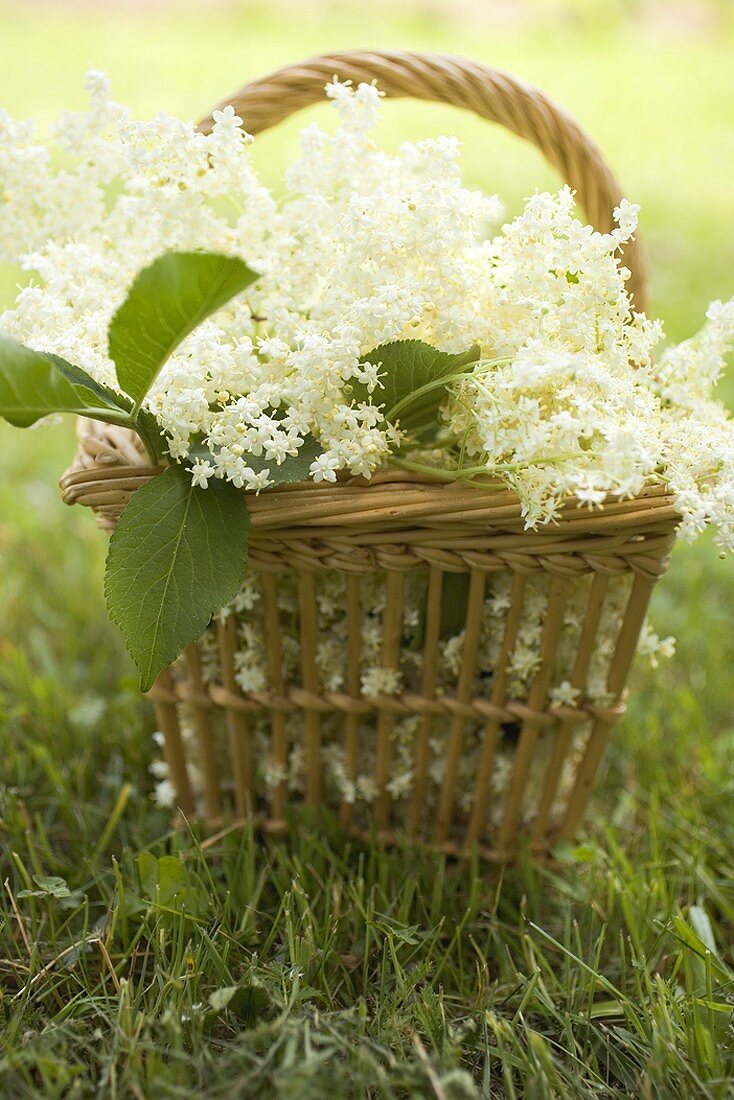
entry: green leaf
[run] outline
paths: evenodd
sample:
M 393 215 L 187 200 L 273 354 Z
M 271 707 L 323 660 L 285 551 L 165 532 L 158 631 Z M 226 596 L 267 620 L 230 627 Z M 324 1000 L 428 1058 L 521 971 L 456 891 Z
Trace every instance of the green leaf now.
M 209 995 L 208 1001 L 212 1010 L 218 1013 L 223 1011 L 238 992 L 239 986 L 220 987 Z
M 146 906 L 134 899 L 134 905 L 128 912 L 137 913 L 152 906 L 164 925 L 170 927 L 179 917 L 196 921 L 206 912 L 208 900 L 206 891 L 197 875 L 176 856 L 166 855 L 157 858 L 148 852 L 142 852 L 137 859 L 141 894 L 150 904 Z
M 123 393 L 117 393 L 108 387 L 94 379 L 81 368 L 72 364 L 60 357 L 52 355 L 49 356 L 62 374 L 77 388 L 94 395 L 99 408 L 128 412 L 132 410 L 132 403 Z
M 705 909 L 700 905 L 691 905 L 688 914 L 688 920 L 693 930 L 698 937 L 714 955 L 718 956 L 718 952 L 712 923 Z
M 239 986 L 222 987 L 211 993 L 208 999 L 209 1008 L 212 1013 L 217 1014 L 225 1011 L 249 1026 L 253 1026 L 258 1022 L 272 1018 L 275 1013 L 275 1007 L 271 1002 L 268 992 L 258 983 L 252 981 Z
M 157 859 L 157 893 L 154 899 L 162 906 L 174 906 L 178 898 L 189 886 L 185 867 L 179 858 L 175 856 L 162 856 Z
M 155 900 L 156 896 L 156 888 L 158 875 L 157 858 L 150 852 L 143 851 L 137 856 L 138 871 L 141 889 L 142 894 L 150 900 Z
M 323 447 L 312 435 L 307 435 L 296 456 L 289 456 L 278 466 L 273 460 L 248 454 L 242 456 L 247 465 L 257 474 L 264 469 L 269 469 L 271 483 L 275 485 L 305 481 L 309 478 L 309 468 L 314 459 L 323 452 Z M 212 452 L 202 443 L 196 443 L 189 450 L 188 461 L 215 461 Z
M 459 634 L 465 627 L 468 606 L 469 584 L 469 573 L 450 573 L 446 572 L 443 576 L 441 598 L 440 638 L 446 639 Z M 411 649 L 421 649 L 425 643 L 426 621 L 428 606 L 427 590 L 420 610 L 417 624 L 410 642 Z
M 479 348 L 475 346 L 462 353 L 452 354 L 442 352 L 419 340 L 404 340 L 381 345 L 365 355 L 364 361 L 380 365 L 379 372 L 382 389 L 376 389 L 370 396 L 364 383 L 354 382 L 350 384 L 353 395 L 357 401 L 383 405 L 386 419 L 399 418 L 404 427 L 419 431 L 435 423 L 439 407 L 445 398 L 447 385 L 467 366 L 477 361 L 480 356 Z
M 141 690 L 148 691 L 160 671 L 172 662 L 187 644 L 199 638 L 212 616 L 235 596 L 243 580 L 246 565 L 249 519 L 243 495 L 230 482 L 214 481 L 205 489 L 194 487 L 186 470 L 179 466 L 169 468 L 135 492 L 124 511 L 111 538 L 106 568 L 105 593 L 111 618 L 120 627 L 130 653 L 140 672 Z
M 119 397 L 111 390 L 99 384 L 80 368 L 53 354 L 36 351 L 0 334 L 0 415 L 14 426 L 25 427 L 52 413 L 72 413 L 110 420 L 119 423 L 127 419 L 128 408 L 123 397 Z
M 137 276 L 125 300 L 113 317 L 108 331 L 109 353 L 115 363 L 120 386 L 139 406 L 164 363 L 183 339 L 211 314 L 252 283 L 259 276 L 238 259 L 213 253 L 195 252 L 170 252 L 161 256 Z
M 590 1019 L 599 1019 L 625 1017 L 625 1007 L 624 1003 L 621 999 L 615 998 L 596 1002 L 591 1005 L 589 1013 Z
M 35 351 L 11 339 L 0 335 L 0 416 L 19 427 L 25 427 L 52 413 L 71 413 L 135 428 L 143 439 L 153 461 L 160 462 L 167 449 L 167 440 L 152 413 L 141 408 L 134 417 L 132 400 L 124 394 L 118 393 L 94 379 L 81 368 L 54 354 Z
M 707 943 L 693 930 L 683 917 L 676 915 L 672 921 L 671 932 L 675 938 L 702 960 L 708 960 L 714 972 L 718 974 L 727 981 L 731 981 L 731 973 L 728 969 L 711 950 Z
M 60 899 L 71 897 L 71 892 L 63 878 L 56 876 L 33 875 L 33 880 L 40 889 L 34 890 L 24 890 L 19 892 L 17 896 L 20 898 L 31 897 L 41 897 L 48 896 Z

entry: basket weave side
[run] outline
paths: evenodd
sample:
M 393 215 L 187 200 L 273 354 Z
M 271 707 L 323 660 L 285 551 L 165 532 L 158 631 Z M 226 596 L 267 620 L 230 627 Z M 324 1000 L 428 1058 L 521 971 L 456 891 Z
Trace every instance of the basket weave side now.
M 678 517 L 670 494 L 653 486 L 633 500 L 610 500 L 603 511 L 592 513 L 568 501 L 556 525 L 526 532 L 518 497 L 500 486 L 479 487 L 432 481 L 397 470 L 385 470 L 367 484 L 355 478 L 327 487 L 306 483 L 247 497 L 251 515 L 250 562 L 260 578 L 266 642 L 267 688 L 244 693 L 236 681 L 237 630 L 234 615 L 216 625 L 220 678 L 205 682 L 199 645 L 187 647 L 184 678 L 163 673 L 151 693 L 179 806 L 187 816 L 197 812 L 180 725 L 182 705 L 191 713 L 203 786 L 204 817 L 215 828 L 230 805 L 239 819 L 254 815 L 271 832 L 285 831 L 291 796 L 284 780 L 274 785 L 264 805 L 256 790 L 253 724 L 259 715 L 269 715 L 271 766 L 285 774 L 293 738 L 287 723 L 298 717 L 305 762 L 305 803 L 319 806 L 324 798 L 323 725 L 336 715 L 342 723 L 344 772 L 353 782 L 366 729 L 374 729 L 376 799 L 373 806 L 373 825 L 386 842 L 403 833 L 454 855 L 476 849 L 488 859 L 510 859 L 518 844 L 540 740 L 553 742 L 529 824 L 530 842 L 540 851 L 559 837 L 571 837 L 581 819 L 610 731 L 624 713 L 623 692 L 653 586 L 666 569 Z M 381 667 L 395 671 L 399 663 L 405 582 L 415 569 L 426 574 L 426 615 L 421 688 L 396 695 L 364 696 L 360 682 L 362 579 L 375 572 L 386 576 Z M 92 507 L 103 527 L 111 529 L 134 491 L 160 471 L 130 464 L 130 441 L 120 428 L 95 424 L 94 442 L 62 480 L 63 500 Z M 320 682 L 315 660 L 318 641 L 316 590 L 321 576 L 333 569 L 345 574 L 346 645 L 343 690 L 329 692 Z M 509 696 L 509 666 L 532 577 L 548 576 L 550 586 L 539 663 L 526 698 Z M 470 575 L 461 673 L 451 694 L 435 693 L 445 575 L 459 572 Z M 483 596 L 494 575 L 513 575 L 501 649 L 488 696 L 474 694 Z M 586 697 L 590 660 L 612 580 L 634 577 L 606 677 L 609 702 L 600 706 Z M 568 681 L 580 696 L 575 706 L 552 706 L 549 689 L 566 606 L 574 585 L 585 576 L 591 578 L 581 634 Z M 407 716 L 418 718 L 410 802 L 398 819 L 389 791 L 394 769 L 394 723 Z M 294 625 L 283 622 L 277 599 L 283 574 L 297 575 L 300 678 L 287 682 L 283 672 L 284 639 Z M 498 827 L 488 827 L 497 752 L 508 724 L 519 729 L 517 748 Z M 471 791 L 471 812 L 459 813 L 459 766 L 470 728 L 482 727 L 482 748 Z M 425 802 L 433 740 L 445 736 L 444 765 L 435 818 L 426 822 Z M 559 820 L 558 803 L 562 774 L 569 766 L 579 728 L 592 724 Z M 343 824 L 356 835 L 365 835 L 352 802 L 343 797 L 338 807 Z M 224 768 L 217 715 L 225 717 L 227 762 Z
M 454 105 L 500 125 L 538 148 L 567 184 L 573 188 L 590 223 L 604 233 L 614 227 L 612 212 L 623 197 L 623 191 L 598 147 L 572 117 L 537 88 L 500 69 L 450 55 L 381 50 L 371 51 L 358 50 L 325 54 L 286 67 L 247 84 L 219 104 L 219 109 L 230 103 L 242 117 L 247 131 L 257 135 L 298 111 L 323 100 L 325 84 L 335 76 L 355 83 L 377 81 L 381 90 L 391 98 L 408 97 Z M 628 285 L 639 311 L 647 307 L 648 262 L 639 234 L 624 250 L 624 260 L 631 272 Z M 211 129 L 211 114 L 199 126 L 204 133 Z
M 574 705 L 553 705 L 549 690 L 567 603 L 580 574 L 552 574 L 539 660 L 526 697 L 517 700 L 508 693 L 510 661 L 525 607 L 530 574 L 515 566 L 501 647 L 488 695 L 476 694 L 475 678 L 484 591 L 494 574 L 508 572 L 489 559 L 471 568 L 460 674 L 452 692 L 438 695 L 435 690 L 445 571 L 433 565 L 428 569 L 422 689 L 366 696 L 360 686 L 360 640 L 363 572 L 345 576 L 345 602 L 348 629 L 343 690 L 327 690 L 314 664 L 318 640 L 316 589 L 325 570 L 281 564 L 280 571 L 258 569 L 265 624 L 267 686 L 261 691 L 242 691 L 233 672 L 238 625 L 233 614 L 217 624 L 220 676 L 206 684 L 202 678 L 202 654 L 196 644 L 185 653 L 185 677 L 162 676 L 150 693 L 164 738 L 179 807 L 188 815 L 198 812 L 187 770 L 191 750 L 184 748 L 180 730 L 181 706 L 193 717 L 197 760 L 202 772 L 203 817 L 213 829 L 232 811 L 236 819 L 254 818 L 267 832 L 284 834 L 292 804 L 338 807 L 343 826 L 359 837 L 372 833 L 389 843 L 404 835 L 455 856 L 477 850 L 485 859 L 512 859 L 524 834 L 538 852 L 575 833 L 584 811 L 609 735 L 625 712 L 624 689 L 652 590 L 666 567 L 674 530 L 668 519 L 653 532 L 633 537 L 646 546 L 647 571 L 636 573 L 616 635 L 607 676 L 608 702 L 597 704 L 587 697 L 589 663 L 616 563 L 612 554 L 608 573 L 602 548 L 594 556 L 595 564 L 570 682 L 580 696 Z M 323 726 L 328 719 L 341 721 L 340 747 L 346 779 L 354 785 L 360 770 L 358 758 L 367 740 L 374 746 L 374 798 L 368 826 L 356 819 L 354 797 L 326 795 Z M 395 670 L 399 663 L 406 569 L 384 570 L 384 600 L 381 668 Z M 392 794 L 395 722 L 408 716 L 419 720 L 411 748 L 413 783 L 407 804 L 401 807 Z M 255 779 L 253 738 L 253 723 L 265 715 L 269 728 L 268 767 L 283 777 L 265 792 Z M 507 728 L 518 732 L 509 781 L 498 796 L 495 779 L 497 753 Z M 472 730 L 482 729 L 479 763 L 464 791 L 458 768 Z M 278 590 L 283 575 L 296 573 L 298 610 L 296 625 L 278 609 Z M 287 681 L 283 672 L 284 643 L 295 628 L 298 634 L 301 676 Z M 286 782 L 290 752 L 295 745 L 303 752 L 303 794 L 295 797 Z M 434 815 L 425 809 L 429 767 L 436 759 L 436 742 L 440 743 L 441 778 Z M 539 787 L 531 791 L 531 773 L 545 752 Z M 221 756 L 224 743 L 216 724 L 222 715 L 226 724 L 226 764 Z M 560 778 L 570 769 L 571 787 L 563 793 Z M 580 747 L 578 731 L 588 728 Z M 470 810 L 461 809 L 469 794 Z

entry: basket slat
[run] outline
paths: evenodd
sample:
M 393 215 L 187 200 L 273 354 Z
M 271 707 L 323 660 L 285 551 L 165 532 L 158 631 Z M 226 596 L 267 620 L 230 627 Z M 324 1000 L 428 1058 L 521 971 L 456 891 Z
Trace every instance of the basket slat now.
M 466 835 L 466 841 L 468 849 L 478 842 L 485 827 L 488 803 L 490 796 L 490 786 L 500 727 L 500 721 L 495 716 L 486 723 L 482 751 L 475 783 L 472 808 Z M 495 672 L 495 681 L 492 688 L 491 703 L 498 708 L 503 708 L 506 702 L 509 664 L 515 645 L 524 605 L 527 577 L 525 573 L 516 573 L 514 577 L 502 646 Z
M 319 676 L 316 663 L 316 656 L 318 643 L 317 630 L 318 617 L 314 573 L 301 571 L 298 575 L 298 583 L 302 684 L 305 691 L 317 694 L 320 689 Z M 305 717 L 304 744 L 306 779 L 306 803 L 311 806 L 318 806 L 322 796 L 321 729 L 321 715 L 316 711 L 307 711 Z
M 610 667 L 607 686 L 610 695 L 616 702 L 621 699 L 633 659 L 652 593 L 654 582 L 639 573 L 635 577 L 620 629 L 616 646 Z M 586 749 L 576 774 L 575 784 L 569 798 L 565 817 L 559 833 L 560 839 L 570 839 L 574 834 L 583 816 L 601 758 L 610 735 L 613 724 L 608 715 L 603 715 L 594 723 Z
M 476 568 L 471 574 L 462 655 L 462 665 L 456 695 L 457 703 L 467 704 L 472 693 L 479 648 L 479 642 L 485 585 L 485 574 Z M 445 768 L 436 820 L 435 839 L 439 844 L 446 839 L 451 822 L 456 791 L 456 779 L 467 720 L 464 712 L 458 709 L 453 718 L 446 751 Z
M 263 601 L 267 672 L 271 688 L 278 700 L 284 698 L 285 692 L 282 663 L 283 662 L 281 628 L 277 601 L 276 580 L 272 573 L 262 573 L 261 580 Z M 286 726 L 286 712 L 277 704 L 271 710 L 271 759 L 272 765 L 279 778 L 273 783 L 270 799 L 271 815 L 275 829 L 285 825 L 287 789 L 286 782 L 288 744 Z
M 383 618 L 382 668 L 389 672 L 397 672 L 401 653 L 404 597 L 404 573 L 395 571 L 387 572 L 385 588 L 385 608 Z M 378 713 L 376 733 L 377 750 L 376 767 L 377 797 L 375 803 L 375 823 L 379 829 L 387 827 L 390 811 L 390 799 L 388 784 L 391 777 L 391 766 L 393 755 L 392 735 L 395 715 L 391 709 L 381 708 Z
M 163 736 L 164 754 L 170 781 L 174 786 L 178 806 L 186 818 L 193 818 L 195 810 L 195 803 L 186 763 L 186 757 L 179 724 L 177 705 L 177 697 L 173 690 L 172 676 L 169 670 L 164 670 L 157 679 L 156 683 L 149 694 L 154 704 L 157 727 Z
M 358 575 L 347 575 L 346 582 L 347 642 L 345 683 L 346 691 L 352 700 L 358 701 L 360 696 L 361 682 L 361 614 L 360 579 Z M 352 710 L 345 712 L 344 725 L 344 758 L 345 776 L 353 786 L 356 782 L 358 772 L 359 730 L 360 715 Z M 353 799 L 344 796 L 341 802 L 341 823 L 348 827 L 353 819 L 354 804 Z
M 432 566 L 429 574 L 426 605 L 422 692 L 425 699 L 430 700 L 435 697 L 441 625 L 441 616 L 443 585 L 443 574 L 439 568 Z M 407 823 L 408 834 L 414 838 L 418 833 L 424 809 L 426 787 L 430 757 L 430 740 L 434 724 L 434 715 L 425 712 L 421 719 L 421 724 L 415 743 L 415 764 L 413 788 Z
M 590 591 L 583 625 L 573 669 L 570 678 L 571 687 L 583 695 L 586 690 L 590 663 L 608 589 L 609 579 L 605 574 L 599 573 L 594 576 Z M 549 815 L 555 798 L 562 770 L 570 749 L 575 725 L 574 721 L 565 721 L 560 726 L 555 736 L 553 751 L 546 774 L 531 835 L 533 846 L 540 849 L 545 845 Z
M 215 825 L 219 823 L 222 814 L 221 791 L 214 732 L 211 720 L 212 701 L 205 687 L 202 672 L 201 652 L 197 643 L 188 646 L 184 652 L 188 682 L 188 703 L 192 707 L 197 737 L 199 761 L 203 772 L 204 791 L 206 814 L 209 821 Z
M 223 685 L 229 697 L 224 708 L 228 732 L 229 753 L 234 785 L 235 808 L 238 817 L 244 819 L 251 813 L 254 802 L 254 785 L 249 723 L 246 713 L 232 704 L 232 699 L 239 691 L 235 674 L 235 656 L 237 648 L 237 623 L 234 614 L 229 614 L 226 618 L 217 620 L 217 637 Z
M 527 705 L 531 710 L 540 711 L 544 708 L 553 670 L 559 636 L 563 625 L 563 618 L 568 592 L 568 578 L 552 576 L 541 646 L 539 666 L 530 688 Z M 523 723 L 498 841 L 499 852 L 511 851 L 515 846 L 522 807 L 522 802 L 535 747 L 541 728 L 540 722 L 528 716 Z

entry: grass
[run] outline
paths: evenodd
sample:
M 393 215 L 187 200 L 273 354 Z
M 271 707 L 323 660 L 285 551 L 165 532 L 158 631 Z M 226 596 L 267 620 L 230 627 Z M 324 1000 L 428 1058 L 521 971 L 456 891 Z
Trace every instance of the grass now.
M 4 1097 L 335 1097 L 722 1098 L 734 1095 L 734 867 L 731 562 L 719 562 L 709 543 L 679 550 L 653 605 L 656 624 L 679 637 L 678 656 L 655 674 L 639 668 L 628 718 L 615 737 L 582 838 L 546 867 L 525 861 L 510 869 L 460 868 L 434 856 L 354 847 L 331 825 L 306 821 L 288 848 L 232 832 L 213 843 L 169 831 L 166 815 L 148 800 L 151 713 L 138 697 L 130 664 L 101 607 L 103 540 L 86 512 L 62 508 L 54 486 L 74 446 L 68 427 L 25 434 L 0 430 L 5 475 L 0 484 L 0 877 L 5 884 L 0 921 L 0 1094 Z M 587 123 L 645 208 L 645 224 L 656 273 L 655 305 L 676 337 L 694 329 L 709 298 L 734 294 L 734 239 L 729 232 L 733 91 L 730 32 L 715 38 L 656 37 L 624 21 L 553 30 L 453 23 L 447 16 L 378 12 L 362 22 L 344 6 L 318 12 L 294 34 L 291 19 L 260 7 L 217 14 L 44 13 L 0 7 L 3 45 L 0 102 L 21 113 L 77 103 L 83 67 L 90 62 L 111 71 L 120 95 L 140 108 L 198 112 L 249 75 L 309 52 L 362 42 L 449 49 L 497 62 L 543 84 Z M 398 106 L 389 113 L 387 141 L 407 130 L 457 129 L 467 141 L 467 179 L 507 194 L 511 207 L 535 182 L 550 183 L 534 154 L 457 114 Z M 274 179 L 293 144 L 293 127 L 262 142 L 261 163 Z

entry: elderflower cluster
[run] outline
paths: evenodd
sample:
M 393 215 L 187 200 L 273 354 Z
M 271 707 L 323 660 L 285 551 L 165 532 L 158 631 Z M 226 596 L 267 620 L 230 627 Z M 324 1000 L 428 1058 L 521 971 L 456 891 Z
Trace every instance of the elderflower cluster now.
M 734 340 L 734 303 L 713 303 L 700 334 L 652 359 L 663 329 L 633 309 L 619 252 L 636 231 L 638 207 L 623 200 L 615 212 L 616 229 L 602 234 L 577 220 L 572 191 L 533 195 L 517 218 L 493 231 L 502 214 L 499 200 L 461 186 L 458 141 L 448 137 L 404 144 L 391 156 L 374 141 L 381 94 L 374 85 L 331 82 L 325 89 L 339 116 L 333 135 L 312 124 L 302 131 L 300 156 L 286 173 L 287 197 L 280 203 L 258 179 L 251 162 L 251 139 L 231 107 L 215 112 L 211 135 L 165 114 L 141 123 L 112 101 L 105 77 L 90 73 L 88 112 L 63 115 L 46 140 L 0 111 L 0 260 L 20 264 L 36 277 L 0 319 L 0 328 L 20 340 L 71 359 L 107 385 L 117 385 L 106 342 L 107 325 L 139 270 L 167 250 L 203 249 L 239 256 L 261 275 L 257 282 L 184 340 L 163 369 L 146 402 L 166 433 L 171 457 L 185 460 L 194 443 L 204 443 L 212 457 L 191 464 L 197 486 L 220 477 L 257 492 L 271 484 L 273 470 L 313 439 L 320 449 L 309 469 L 315 481 L 333 482 L 342 473 L 367 477 L 386 462 L 426 462 L 403 419 L 387 420 L 378 346 L 414 337 L 448 353 L 478 347 L 477 359 L 449 380 L 431 462 L 460 477 L 485 470 L 504 479 L 520 498 L 528 526 L 552 521 L 568 494 L 593 508 L 610 496 L 634 496 L 649 482 L 666 483 L 676 497 L 687 539 L 712 524 L 721 549 L 734 550 L 734 429 L 712 392 Z
M 384 574 L 364 575 L 361 581 L 359 688 L 364 696 L 423 692 L 424 656 L 425 575 L 415 570 L 406 575 L 399 666 L 383 668 L 382 647 L 386 593 Z M 567 678 L 579 646 L 592 577 L 584 575 L 571 580 L 562 629 L 547 696 L 550 707 L 575 707 L 587 702 L 604 706 L 614 701 L 608 690 L 607 679 L 631 582 L 630 577 L 613 577 L 592 650 L 584 690 L 573 686 Z M 345 754 L 345 716 L 330 712 L 321 718 L 322 757 L 328 802 L 348 801 L 367 824 L 369 806 L 378 794 L 374 716 L 360 718 L 357 767 L 351 770 Z M 320 692 L 349 693 L 347 592 L 345 574 L 327 571 L 317 577 L 317 646 L 315 654 Z M 234 680 L 245 694 L 261 692 L 268 687 L 265 626 L 260 581 L 251 575 L 222 617 L 235 616 L 237 644 L 234 656 Z M 508 662 L 505 701 L 526 703 L 538 667 L 550 584 L 548 575 L 533 575 L 527 579 L 521 620 Z M 285 718 L 289 747 L 285 768 L 273 764 L 270 722 L 264 711 L 251 716 L 249 729 L 256 763 L 255 800 L 267 799 L 275 785 L 285 782 L 292 797 L 298 798 L 305 789 L 302 714 L 291 713 Z M 511 599 L 512 574 L 501 573 L 488 576 L 471 695 L 490 697 L 504 639 L 505 622 Z M 397 718 L 392 733 L 394 752 L 388 791 L 398 811 L 405 808 L 414 788 L 419 715 Z M 485 824 L 492 826 L 500 820 L 521 726 L 512 720 L 501 726 L 491 781 L 493 795 Z M 468 721 L 457 781 L 457 824 L 470 812 L 485 730 L 482 722 Z M 435 696 L 453 697 L 464 660 L 464 632 L 460 624 L 442 632 L 436 660 Z M 435 812 L 444 775 L 450 717 L 433 717 L 429 742 L 430 761 L 423 809 L 427 823 Z M 577 765 L 588 738 L 590 722 L 574 724 L 572 742 L 555 795 L 551 819 L 556 820 L 564 810 Z M 555 741 L 553 731 L 542 730 L 525 795 L 525 818 L 533 815 Z M 281 623 L 297 623 L 299 611 L 297 580 L 293 574 L 282 574 L 277 587 L 277 604 Z M 300 682 L 302 657 L 297 629 L 282 630 L 283 676 L 288 683 Z M 216 628 L 212 623 L 201 641 L 203 676 L 208 683 L 223 682 Z M 672 638 L 660 639 L 646 623 L 638 650 L 654 665 L 674 652 Z M 183 722 L 192 784 L 201 787 L 193 712 Z M 158 780 L 155 797 L 161 804 L 173 804 L 174 795 L 164 762 L 158 760 L 151 769 Z

